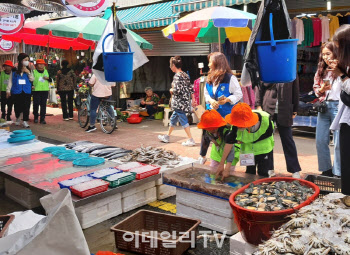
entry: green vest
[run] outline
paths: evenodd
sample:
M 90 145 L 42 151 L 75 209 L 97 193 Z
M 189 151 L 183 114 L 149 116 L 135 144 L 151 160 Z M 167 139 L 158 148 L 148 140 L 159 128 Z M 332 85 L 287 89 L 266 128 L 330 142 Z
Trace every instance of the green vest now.
M 6 91 L 7 87 L 10 77 L 11 73 L 10 74 L 6 74 L 5 71 L 2 71 L 0 75 L 0 83 L 1 91 Z
M 49 91 L 49 81 L 47 80 L 42 80 L 44 76 L 50 77 L 49 76 L 48 71 L 45 69 L 43 73 L 41 73 L 36 70 L 33 71 L 34 79 L 33 83 L 34 87 L 33 91 Z
M 224 138 L 220 138 L 216 140 L 219 146 L 220 146 L 219 150 L 217 150 L 216 145 L 213 143 L 212 145 L 210 158 L 213 160 L 220 162 L 221 161 L 225 145 L 224 141 L 222 139 Z M 232 165 L 236 165 L 239 160 L 240 149 L 240 145 L 238 144 L 234 144 L 234 146 L 235 147 L 231 148 L 235 150 L 234 155 L 235 156 L 233 161 L 232 164 Z M 225 136 L 226 133 L 230 131 L 230 129 L 229 128 L 225 128 L 223 132 L 224 136 Z M 225 163 L 227 163 L 226 161 Z
M 241 153 L 248 153 L 249 151 L 253 151 L 254 155 L 257 155 L 266 154 L 272 151 L 274 147 L 274 139 L 273 134 L 270 136 L 260 141 L 253 143 L 253 142 L 258 140 L 261 136 L 265 134 L 270 124 L 270 116 L 267 112 L 254 110 L 252 111 L 261 115 L 261 121 L 259 129 L 255 132 L 254 133 L 248 132 L 247 128 L 243 131 L 239 130 L 237 132 L 237 140 L 242 142 L 241 147 Z M 272 125 L 273 127 L 273 122 Z

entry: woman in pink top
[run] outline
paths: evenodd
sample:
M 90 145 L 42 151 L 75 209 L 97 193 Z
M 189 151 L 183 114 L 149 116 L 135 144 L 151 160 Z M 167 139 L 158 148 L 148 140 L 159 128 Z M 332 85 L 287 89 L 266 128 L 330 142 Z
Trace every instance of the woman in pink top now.
M 101 99 L 105 99 L 109 98 L 112 94 L 112 90 L 110 85 L 105 85 L 100 82 L 96 77 L 95 75 L 92 75 L 91 80 L 90 78 L 89 84 L 92 88 L 92 92 L 90 102 L 90 124 L 86 132 L 92 132 L 96 130 L 95 124 L 97 115 L 97 110 L 100 103 Z

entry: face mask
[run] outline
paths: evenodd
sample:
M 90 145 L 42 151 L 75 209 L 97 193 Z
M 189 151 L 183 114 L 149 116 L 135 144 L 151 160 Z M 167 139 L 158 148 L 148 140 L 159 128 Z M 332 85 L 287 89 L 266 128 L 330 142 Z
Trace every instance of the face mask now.
M 24 66 L 29 66 L 29 61 L 24 61 L 22 62 Z

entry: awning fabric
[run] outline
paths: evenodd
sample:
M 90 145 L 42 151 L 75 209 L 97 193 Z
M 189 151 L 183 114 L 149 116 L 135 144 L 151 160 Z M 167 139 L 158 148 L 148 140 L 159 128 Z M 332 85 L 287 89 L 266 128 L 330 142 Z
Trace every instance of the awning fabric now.
M 172 5 L 184 2 L 186 0 L 177 0 L 168 2 L 136 7 L 117 11 L 117 15 L 124 25 L 126 27 L 132 30 L 167 26 L 177 20 L 179 16 L 179 13 L 172 13 Z
M 179 2 L 181 3 L 176 3 L 172 4 L 172 11 L 174 14 L 177 13 L 188 12 L 195 11 L 210 7 L 217 6 L 230 6 L 243 4 L 256 3 L 262 0 L 186 0 L 184 1 Z

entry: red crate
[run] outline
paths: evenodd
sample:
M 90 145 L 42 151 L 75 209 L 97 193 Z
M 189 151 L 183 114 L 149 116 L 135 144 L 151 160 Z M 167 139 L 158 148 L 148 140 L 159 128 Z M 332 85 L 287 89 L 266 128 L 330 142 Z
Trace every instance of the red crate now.
M 83 191 L 79 191 L 73 188 L 75 187 L 73 186 L 70 188 L 72 193 L 82 198 L 86 197 L 100 193 L 104 192 L 108 190 L 109 182 L 103 181 L 105 184 L 95 188 L 89 189 Z
M 151 176 L 154 175 L 158 174 L 161 168 L 153 165 L 144 165 L 144 166 L 139 168 L 131 169 L 130 172 L 132 172 L 136 174 L 136 179 L 138 180 L 146 178 Z M 154 167 L 154 169 L 147 171 L 141 171 L 142 168 L 148 166 Z M 140 171 L 136 170 L 139 169 L 140 169 Z

